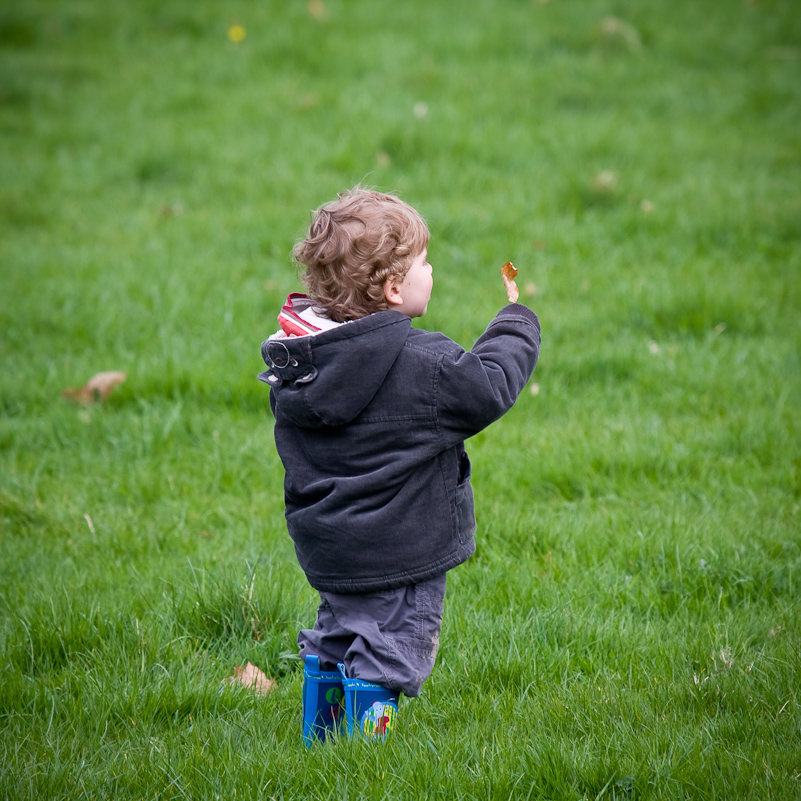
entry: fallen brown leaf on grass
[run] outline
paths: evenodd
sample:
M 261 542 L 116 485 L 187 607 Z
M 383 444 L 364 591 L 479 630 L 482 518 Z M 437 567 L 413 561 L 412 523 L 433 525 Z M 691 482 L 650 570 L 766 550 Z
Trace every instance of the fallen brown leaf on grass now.
M 257 667 L 250 662 L 244 667 L 234 666 L 234 675 L 225 679 L 224 682 L 230 685 L 240 684 L 253 690 L 258 694 L 262 695 L 272 691 L 275 687 L 275 681 L 269 678 Z
M 631 51 L 638 51 L 641 47 L 641 38 L 639 33 L 635 27 L 625 21 L 612 17 L 607 17 L 600 22 L 599 27 L 599 31 L 601 36 L 606 42 L 619 44 Z
M 596 175 L 593 182 L 593 188 L 597 191 L 603 193 L 610 193 L 617 187 L 617 177 L 613 171 L 605 170 Z
M 104 401 L 115 387 L 126 380 L 126 373 L 117 371 L 106 371 L 95 375 L 81 388 L 67 388 L 63 390 L 62 397 L 87 405 L 91 403 Z
M 311 15 L 317 19 L 322 19 L 326 14 L 326 8 L 322 0 L 311 0 L 308 4 L 308 9 Z

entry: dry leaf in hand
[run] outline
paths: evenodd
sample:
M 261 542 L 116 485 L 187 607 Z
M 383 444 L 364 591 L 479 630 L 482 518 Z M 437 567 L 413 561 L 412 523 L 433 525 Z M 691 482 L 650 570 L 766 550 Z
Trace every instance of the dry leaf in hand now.
M 518 270 L 514 266 L 511 261 L 504 263 L 501 269 L 504 286 L 506 290 L 508 299 L 510 303 L 516 303 L 519 298 L 519 290 L 514 280 L 518 274 Z
M 62 396 L 85 405 L 95 402 L 104 402 L 115 386 L 126 380 L 126 373 L 117 371 L 106 371 L 94 375 L 83 387 L 63 389 Z
M 224 680 L 229 684 L 240 684 L 253 690 L 260 695 L 268 693 L 275 688 L 275 681 L 269 678 L 257 667 L 248 661 L 246 667 L 234 666 L 234 675 Z

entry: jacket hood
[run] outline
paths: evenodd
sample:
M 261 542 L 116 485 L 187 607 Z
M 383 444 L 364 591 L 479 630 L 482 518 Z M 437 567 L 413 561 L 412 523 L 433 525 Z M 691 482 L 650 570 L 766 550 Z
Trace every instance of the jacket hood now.
M 364 410 L 379 389 L 396 360 L 407 339 L 411 326 L 410 318 L 396 310 L 377 313 L 314 335 L 268 339 L 262 343 L 261 352 L 267 369 L 257 377 L 270 386 L 274 411 L 283 415 L 296 425 L 305 428 L 333 427 L 349 423 Z

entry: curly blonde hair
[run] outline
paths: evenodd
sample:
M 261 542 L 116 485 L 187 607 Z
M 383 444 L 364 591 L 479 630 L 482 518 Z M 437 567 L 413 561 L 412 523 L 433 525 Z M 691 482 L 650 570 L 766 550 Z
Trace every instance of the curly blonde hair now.
M 427 248 L 430 236 L 426 223 L 417 211 L 394 195 L 382 193 L 357 186 L 316 210 L 306 238 L 295 246 L 293 254 L 298 265 L 306 268 L 301 277 L 311 297 L 325 312 L 328 317 L 337 322 L 357 319 L 390 308 L 384 293 L 384 284 L 392 275 L 402 281 L 415 258 Z

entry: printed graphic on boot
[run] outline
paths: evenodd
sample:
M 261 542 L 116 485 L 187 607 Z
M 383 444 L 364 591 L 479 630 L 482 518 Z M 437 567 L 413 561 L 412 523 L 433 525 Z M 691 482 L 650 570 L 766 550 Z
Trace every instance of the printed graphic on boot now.
M 376 737 L 386 737 L 391 731 L 394 725 L 397 711 L 393 705 L 379 702 L 374 702 L 362 717 L 362 723 L 361 727 L 364 735 L 369 738 Z
M 329 710 L 329 715 L 333 722 L 337 720 L 342 710 L 342 704 L 344 697 L 343 690 L 339 687 L 331 687 L 326 693 L 325 698 L 327 703 L 330 705 Z

